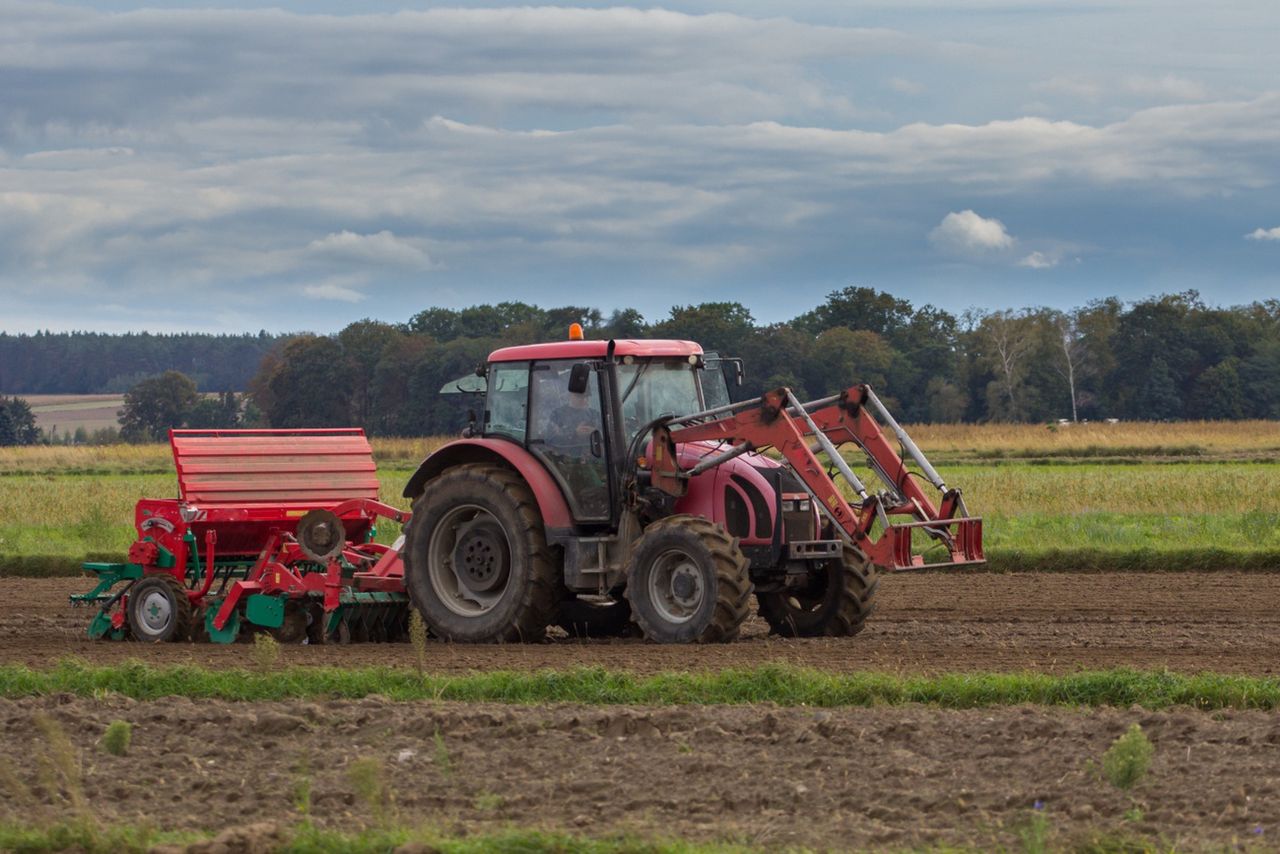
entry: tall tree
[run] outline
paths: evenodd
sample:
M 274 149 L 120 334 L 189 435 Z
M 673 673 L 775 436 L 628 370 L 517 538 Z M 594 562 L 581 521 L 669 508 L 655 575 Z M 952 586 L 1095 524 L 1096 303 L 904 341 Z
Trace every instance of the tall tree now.
M 990 415 L 1006 420 L 1021 420 L 1023 414 L 1019 400 L 1019 388 L 1025 369 L 1024 358 L 1036 343 L 1034 318 L 1028 313 L 1003 310 L 984 315 L 978 326 L 978 333 L 986 346 L 987 357 L 994 369 L 998 393 L 992 401 Z
M 139 382 L 124 395 L 124 407 L 119 414 L 122 438 L 131 442 L 164 441 L 170 429 L 183 426 L 199 399 L 196 383 L 182 372 L 167 371 L 159 376 Z
M 717 351 L 725 355 L 735 355 L 746 338 L 750 338 L 755 330 L 754 320 L 749 310 L 739 302 L 708 302 L 695 305 L 676 306 L 672 308 L 667 319 L 654 325 L 651 331 L 655 337 L 690 340 L 701 344 L 704 350 Z
M 41 432 L 37 426 L 34 414 L 26 400 L 16 396 L 11 398 L 0 396 L 0 446 L 32 445 L 40 440 Z
M 353 416 L 350 368 L 340 344 L 334 338 L 315 336 L 301 336 L 286 343 L 278 358 L 264 362 L 265 375 L 261 373 L 254 380 L 254 399 L 272 427 L 285 428 L 351 426 Z

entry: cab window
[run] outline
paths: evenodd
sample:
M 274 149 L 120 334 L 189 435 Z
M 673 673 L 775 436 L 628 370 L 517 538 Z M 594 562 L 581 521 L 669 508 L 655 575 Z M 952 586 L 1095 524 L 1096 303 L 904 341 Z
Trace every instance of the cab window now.
M 526 438 L 529 371 L 529 362 L 513 362 L 491 364 L 488 376 L 488 392 L 485 415 L 485 434 L 506 436 L 522 443 Z

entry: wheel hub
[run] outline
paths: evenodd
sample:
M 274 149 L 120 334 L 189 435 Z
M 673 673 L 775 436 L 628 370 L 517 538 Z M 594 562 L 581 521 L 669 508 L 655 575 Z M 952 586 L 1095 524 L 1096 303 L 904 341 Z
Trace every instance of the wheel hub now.
M 505 593 L 511 577 L 512 553 L 507 536 L 501 523 L 487 510 L 475 505 L 461 505 L 447 512 L 436 525 L 428 546 L 428 574 L 433 588 L 447 609 L 462 616 L 473 617 L 486 613 L 496 606 Z
M 147 629 L 157 633 L 162 631 L 169 623 L 172 613 L 172 607 L 167 597 L 159 591 L 146 594 L 139 611 L 141 618 Z
M 452 554 L 452 562 L 461 582 L 472 591 L 487 592 L 493 589 L 505 579 L 508 566 L 505 538 L 500 530 L 496 530 L 494 525 L 484 522 L 477 522 L 461 532 Z
M 691 572 L 687 565 L 680 567 L 673 572 L 671 583 L 672 594 L 677 602 L 687 607 L 695 604 L 698 597 L 700 582 L 696 575 Z
M 693 618 L 702 606 L 706 593 L 706 583 L 698 566 L 690 556 L 679 550 L 672 550 L 660 556 L 655 562 L 649 577 L 649 598 L 664 619 L 672 623 L 683 623 Z

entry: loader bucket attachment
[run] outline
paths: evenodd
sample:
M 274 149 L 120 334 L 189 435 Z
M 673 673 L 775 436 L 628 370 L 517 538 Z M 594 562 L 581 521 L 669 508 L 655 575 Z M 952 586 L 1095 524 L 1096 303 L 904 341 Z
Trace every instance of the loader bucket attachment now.
M 689 478 L 744 453 L 774 448 L 791 468 L 834 531 L 882 569 L 899 570 L 984 564 L 981 518 L 968 516 L 960 490 L 949 487 L 916 445 L 867 385 L 856 385 L 837 395 L 802 404 L 788 388 L 779 388 L 758 398 L 671 420 L 655 429 L 651 483 L 672 495 L 682 495 Z M 675 445 L 691 442 L 717 442 L 724 451 L 705 455 L 693 469 L 681 470 Z M 846 444 L 858 448 L 885 489 L 872 493 L 840 452 Z M 914 552 L 912 534 L 920 529 L 945 551 L 936 561 Z M 913 472 L 885 435 L 887 429 L 919 471 Z M 941 494 L 937 505 L 921 486 L 920 475 Z

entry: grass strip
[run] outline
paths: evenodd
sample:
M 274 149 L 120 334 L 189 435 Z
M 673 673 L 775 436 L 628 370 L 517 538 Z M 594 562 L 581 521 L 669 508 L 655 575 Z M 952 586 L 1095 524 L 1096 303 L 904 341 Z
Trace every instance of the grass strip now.
M 28 853 L 75 851 L 87 854 L 114 854 L 118 852 L 148 852 L 160 846 L 200 846 L 205 850 L 218 850 L 218 839 L 229 843 L 222 850 L 249 850 L 243 842 L 253 836 L 251 850 L 263 850 L 287 854 L 385 854 L 404 846 L 446 854 L 477 854 L 498 851 L 528 854 L 551 852 L 558 854 L 723 854 L 761 850 L 755 847 L 726 843 L 695 843 L 673 840 L 647 840 L 633 837 L 597 838 L 532 830 L 519 830 L 456 836 L 428 829 L 369 829 L 353 832 L 321 829 L 309 824 L 275 830 L 269 837 L 230 833 L 166 832 L 147 826 L 119 825 L 106 827 L 88 819 L 52 825 L 0 824 L 0 850 Z
M 0 823 L 0 850 L 31 854 L 71 851 L 88 854 L 140 854 L 157 850 L 241 850 L 268 851 L 274 854 L 384 854 L 399 850 L 429 851 L 438 854 L 487 854 L 498 851 L 514 854 L 741 854 L 778 849 L 745 842 L 727 841 L 701 842 L 633 836 L 591 837 L 537 830 L 516 829 L 458 836 L 426 828 L 373 828 L 349 832 L 315 827 L 309 823 L 271 829 L 269 839 L 249 832 L 176 832 L 159 830 L 148 825 L 104 825 L 87 818 L 69 822 L 35 825 Z M 967 854 L 987 850 L 1035 852 L 1053 850 L 1097 854 L 1172 854 L 1182 848 L 1165 840 L 1100 828 L 1074 838 L 1062 838 L 1046 827 L 1039 833 L 1020 831 L 1021 844 L 1011 848 L 992 840 L 991 846 L 979 847 L 941 845 L 900 849 L 918 854 Z M 785 850 L 797 854 L 812 850 L 790 845 Z M 1259 850 L 1249 845 L 1243 850 Z
M 1211 572 L 1220 571 L 1243 572 L 1280 572 L 1280 549 L 1259 550 L 1202 548 L 1155 550 L 1135 550 L 1078 548 L 1037 550 L 1006 548 L 988 549 L 986 566 L 960 570 L 946 569 L 940 571 L 1016 573 L 1033 572 Z M 0 555 L 0 577 L 47 578 L 70 578 L 82 575 L 82 561 L 123 562 L 126 556 L 115 553 L 98 553 L 83 557 L 56 555 Z
M 241 701 L 263 701 L 302 698 L 359 698 L 377 695 L 396 701 L 441 700 L 524 704 L 571 703 L 602 705 L 743 704 L 772 703 L 783 706 L 856 707 L 918 703 L 953 709 L 1022 704 L 1065 706 L 1139 706 L 1153 710 L 1183 705 L 1204 709 L 1280 709 L 1280 679 L 1208 673 L 1195 675 L 1124 669 L 1057 675 L 1034 673 L 959 673 L 928 676 L 902 676 L 881 672 L 833 673 L 776 664 L 703 673 L 674 672 L 641 675 L 588 666 L 566 670 L 476 672 L 462 675 L 431 674 L 405 668 L 363 668 L 297 667 L 255 670 L 213 670 L 192 666 L 153 666 L 136 660 L 114 665 L 94 665 L 64 660 L 51 669 L 35 670 L 19 665 L 0 665 L 0 697 L 14 698 L 65 693 L 89 698 L 111 693 L 142 700 L 173 696 Z
M 998 572 L 1210 572 L 1219 571 L 1254 572 L 1280 572 L 1280 549 L 1250 550 L 1207 548 L 1125 550 L 1080 548 L 1037 550 L 1002 548 L 998 550 L 988 550 L 985 571 Z

